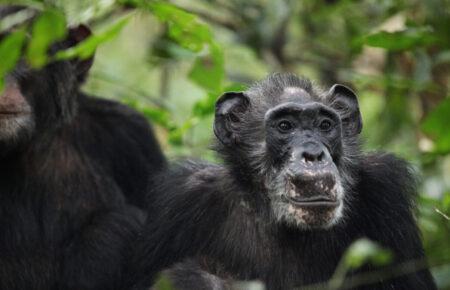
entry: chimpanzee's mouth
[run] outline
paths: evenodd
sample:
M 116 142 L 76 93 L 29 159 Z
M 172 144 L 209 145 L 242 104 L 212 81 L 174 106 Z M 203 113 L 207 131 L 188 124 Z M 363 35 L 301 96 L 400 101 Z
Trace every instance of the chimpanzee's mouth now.
M 335 198 L 328 196 L 323 195 L 319 195 L 317 196 L 310 197 L 288 196 L 286 197 L 288 202 L 294 206 L 299 207 L 336 207 L 339 205 L 339 201 Z
M 29 114 L 31 112 L 25 111 L 0 111 L 0 118 L 4 117 L 5 118 L 17 117 L 20 116 Z
M 327 172 L 322 174 L 314 176 L 302 175 L 298 176 L 294 179 L 289 180 L 287 184 L 287 191 L 285 195 L 285 202 L 296 208 L 306 208 L 313 209 L 311 208 L 324 209 L 331 209 L 339 206 L 340 202 L 338 196 L 337 183 L 333 174 Z

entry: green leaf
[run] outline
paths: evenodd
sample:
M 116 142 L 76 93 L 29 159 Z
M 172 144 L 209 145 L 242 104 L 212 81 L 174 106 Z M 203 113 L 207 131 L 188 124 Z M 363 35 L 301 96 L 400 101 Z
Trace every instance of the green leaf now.
M 208 91 L 218 93 L 222 90 L 222 82 L 225 74 L 224 63 L 224 59 L 222 49 L 216 44 L 211 44 L 209 48 L 209 54 L 206 56 L 202 56 L 197 58 L 189 74 L 189 78 L 195 83 Z
M 152 289 L 159 290 L 175 290 L 174 286 L 173 288 L 171 281 L 166 277 L 167 276 L 161 275 L 157 280 L 152 288 Z
M 351 268 L 356 269 L 360 267 L 365 263 L 370 262 L 375 265 L 386 265 L 391 261 L 392 257 L 390 251 L 384 249 L 375 243 L 367 239 L 359 239 L 350 246 L 347 250 L 344 256 L 344 261 L 347 267 Z
M 173 117 L 171 116 L 170 112 L 165 109 L 161 108 L 144 105 L 136 100 L 132 98 L 125 98 L 121 100 L 127 105 L 139 111 L 147 118 L 153 122 L 153 123 L 163 127 L 169 130 L 175 130 L 176 126 L 173 121 Z
M 217 94 L 215 93 L 208 93 L 206 97 L 200 100 L 194 104 L 193 111 L 193 115 L 197 117 L 204 117 L 210 115 L 214 113 L 215 107 L 215 103 L 217 99 Z
M 442 205 L 444 209 L 446 212 L 450 212 L 450 192 L 446 192 L 445 194 L 444 192 L 444 195 L 442 199 Z
M 444 154 L 450 152 L 450 126 L 449 128 L 450 120 L 450 98 L 445 98 L 426 118 L 422 124 L 422 130 L 426 133 L 432 137 L 435 142 L 435 151 Z
M 66 23 L 64 15 L 60 12 L 56 10 L 45 10 L 33 24 L 32 31 L 32 36 L 27 48 L 26 57 L 29 64 L 34 67 L 39 68 L 45 65 L 48 59 L 47 52 L 50 45 L 57 41 L 61 40 L 67 35 Z
M 199 52 L 203 50 L 206 44 L 212 43 L 212 35 L 208 25 L 202 23 L 196 15 L 185 11 L 172 4 L 162 1 L 153 1 L 151 2 L 143 0 L 119 0 L 119 3 L 126 6 L 130 6 L 139 7 L 150 11 L 163 22 L 168 24 L 168 36 L 182 47 L 194 52 Z
M 0 57 L 1 61 L 0 72 L 0 93 L 3 89 L 4 85 L 4 78 L 8 73 L 14 69 L 16 65 L 20 58 L 23 45 L 25 41 L 25 33 L 22 29 L 11 33 L 3 39 L 0 43 Z
M 98 34 L 92 35 L 85 40 L 79 43 L 75 46 L 62 51 L 58 52 L 55 57 L 58 60 L 72 59 L 75 58 L 86 59 L 90 57 L 94 54 L 96 49 L 99 45 L 108 41 L 112 39 L 118 35 L 118 34 L 130 20 L 130 16 L 127 16 L 113 24 L 104 31 Z
M 156 16 L 162 21 L 167 23 L 169 27 L 168 33 L 170 38 L 174 40 L 181 46 L 195 52 L 199 52 L 204 48 L 205 44 L 209 43 L 213 40 L 208 26 L 199 21 L 198 17 L 179 8 L 171 4 L 162 2 L 157 2 L 148 4 L 147 8 L 149 8 L 155 16 Z
M 174 130 L 175 126 L 172 120 L 173 119 L 170 113 L 164 109 L 148 107 L 145 107 L 139 110 L 149 119 L 155 124 L 157 124 L 169 130 Z
M 241 83 L 230 83 L 232 84 L 228 84 L 224 89 L 225 92 L 235 91 L 234 92 L 244 91 L 249 87 L 245 84 Z
M 437 38 L 433 34 L 428 28 L 423 27 L 421 28 L 409 28 L 403 31 L 393 32 L 387 32 L 383 31 L 369 35 L 364 38 L 363 43 L 369 46 L 378 47 L 394 51 L 407 50 L 415 47 L 422 46 L 427 46 L 437 41 Z
M 182 145 L 183 143 L 183 137 L 187 132 L 189 130 L 193 127 L 198 123 L 199 119 L 195 117 L 191 117 L 193 118 L 190 118 L 186 121 L 179 127 L 173 130 L 169 133 L 169 139 L 168 137 L 169 142 L 173 145 Z

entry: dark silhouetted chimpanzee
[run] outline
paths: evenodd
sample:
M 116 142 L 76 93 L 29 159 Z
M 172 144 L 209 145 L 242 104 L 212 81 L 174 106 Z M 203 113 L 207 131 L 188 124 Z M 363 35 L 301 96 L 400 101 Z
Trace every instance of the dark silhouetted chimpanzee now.
M 217 279 L 262 280 L 269 289 L 285 289 L 328 281 L 332 276 L 344 252 L 354 240 L 365 237 L 375 241 L 392 251 L 394 258 L 392 266 L 371 285 L 357 285 L 355 274 L 376 269 L 369 265 L 348 274 L 351 283 L 359 289 L 436 289 L 433 280 L 427 269 L 419 232 L 412 212 L 415 193 L 415 182 L 407 163 L 383 152 L 367 154 L 360 151 L 358 138 L 362 125 L 357 97 L 350 89 L 342 85 L 333 85 L 329 91 L 321 91 L 306 80 L 293 75 L 275 74 L 243 92 L 226 93 L 217 101 L 214 129 L 218 142 L 216 148 L 225 163 L 220 165 L 191 161 L 176 165 L 160 176 L 159 185 L 151 195 L 148 223 L 137 248 L 130 283 L 136 289 L 143 289 L 152 284 L 157 273 L 187 258 L 196 260 L 200 270 L 193 268 L 199 280 L 199 285 L 215 285 L 220 289 L 224 284 L 214 283 Z M 183 280 L 182 273 L 187 273 L 191 262 L 179 264 L 169 271 L 176 284 Z M 183 289 L 195 289 L 195 282 L 188 278 L 189 284 Z
M 127 247 L 142 224 L 145 214 L 137 207 L 144 204 L 144 196 L 148 183 L 148 176 L 164 167 L 165 159 L 147 121 L 135 111 L 116 102 L 90 97 L 80 92 L 79 88 L 88 72 L 93 59 L 52 62 L 40 70 L 30 69 L 23 60 L 12 73 L 7 76 L 5 88 L 0 98 L 0 289 L 109 289 L 116 286 L 115 282 L 120 279 Z M 67 40 L 51 46 L 50 53 L 69 47 L 86 38 L 90 33 L 86 27 L 80 26 L 70 30 Z M 3 5 L 0 9 L 0 19 L 23 8 Z

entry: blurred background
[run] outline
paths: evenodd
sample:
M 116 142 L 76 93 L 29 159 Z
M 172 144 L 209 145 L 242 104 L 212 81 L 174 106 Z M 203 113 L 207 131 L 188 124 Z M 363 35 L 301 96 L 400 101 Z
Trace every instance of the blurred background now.
M 225 90 L 241 90 L 272 72 L 289 71 L 309 78 L 327 90 L 333 83 L 343 83 L 353 88 L 359 96 L 364 123 L 363 136 L 365 149 L 390 151 L 410 161 L 420 174 L 421 182 L 417 213 L 430 265 L 440 289 L 450 289 L 450 13 L 450 0 L 358 0 L 221 0 L 125 1 L 101 0 L 8 1 L 0 0 L 0 3 L 22 3 L 41 9 L 50 9 L 61 12 L 69 24 L 88 23 L 98 38 L 90 45 L 97 47 L 92 72 L 84 88 L 86 92 L 105 98 L 112 98 L 128 104 L 145 114 L 153 124 L 163 147 L 170 157 L 189 156 L 215 159 L 209 147 L 212 136 L 213 105 L 217 97 Z

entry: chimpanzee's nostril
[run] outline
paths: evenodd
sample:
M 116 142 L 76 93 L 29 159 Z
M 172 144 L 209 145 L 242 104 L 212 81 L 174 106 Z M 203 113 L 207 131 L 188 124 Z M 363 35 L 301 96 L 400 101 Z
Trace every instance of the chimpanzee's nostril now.
M 306 151 L 302 153 L 302 157 L 305 162 L 320 162 L 324 159 L 325 155 L 326 154 L 322 151 L 318 152 L 320 153 L 312 152 L 308 152 Z
M 324 154 L 323 150 L 319 155 L 317 159 L 319 162 L 322 162 L 323 159 L 325 154 Z
M 314 154 L 312 154 L 308 152 L 304 152 L 303 151 L 302 156 L 304 160 L 304 161 L 309 162 L 313 162 L 315 161 L 315 157 Z

